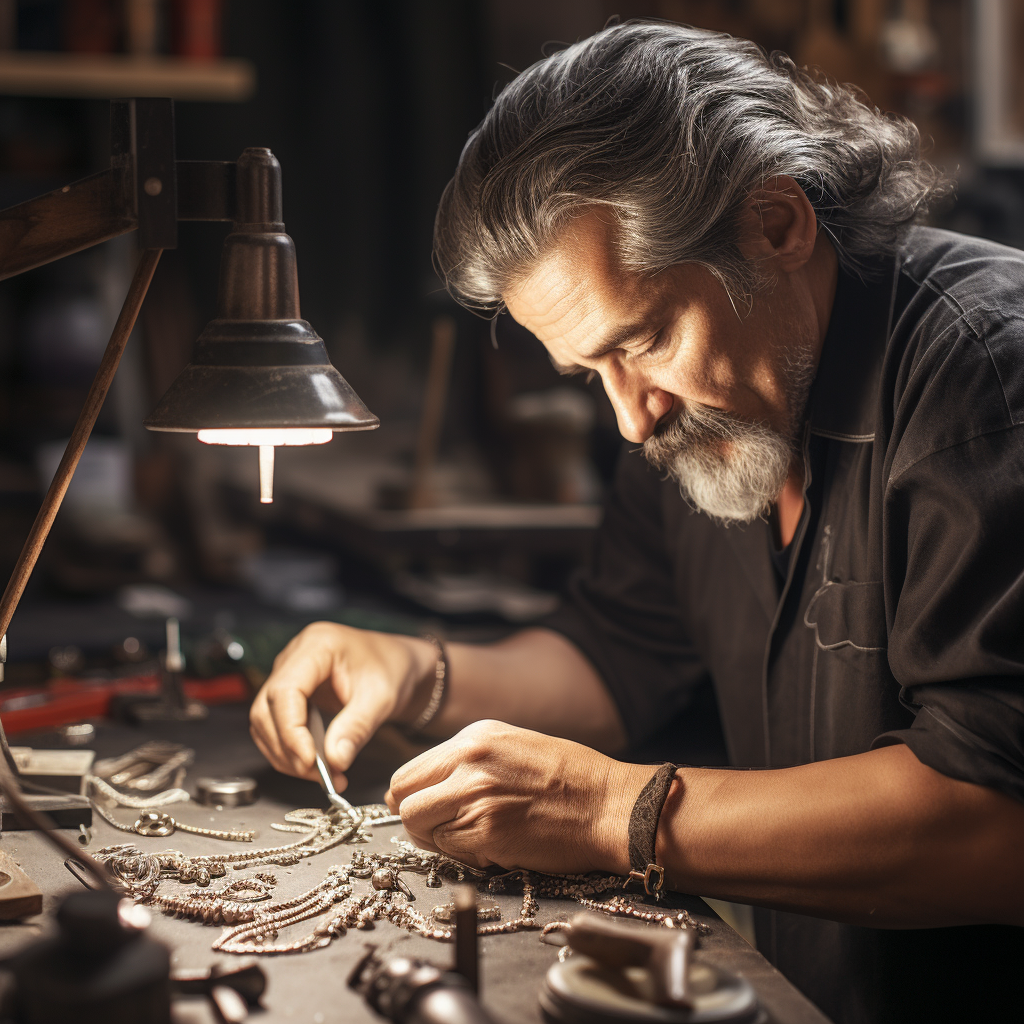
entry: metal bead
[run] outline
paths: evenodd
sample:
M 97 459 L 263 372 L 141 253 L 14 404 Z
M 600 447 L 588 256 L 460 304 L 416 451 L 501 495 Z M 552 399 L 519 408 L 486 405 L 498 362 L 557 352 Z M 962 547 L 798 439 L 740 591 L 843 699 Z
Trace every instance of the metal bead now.
M 371 883 L 375 890 L 390 890 L 394 887 L 395 879 L 394 875 L 391 869 L 386 867 L 382 867 L 373 871 L 371 878 Z

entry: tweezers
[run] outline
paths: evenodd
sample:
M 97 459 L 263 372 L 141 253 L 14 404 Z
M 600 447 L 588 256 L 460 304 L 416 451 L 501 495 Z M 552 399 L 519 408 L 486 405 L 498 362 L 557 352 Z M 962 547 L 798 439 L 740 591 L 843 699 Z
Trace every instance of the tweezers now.
M 325 731 L 321 714 L 318 708 L 310 704 L 308 709 L 307 722 L 307 728 L 312 735 L 316 751 L 316 758 L 315 762 L 321 785 L 327 797 L 331 807 L 345 814 L 353 821 L 359 821 L 361 817 L 348 800 L 343 797 L 336 791 L 329 771 L 325 762 Z

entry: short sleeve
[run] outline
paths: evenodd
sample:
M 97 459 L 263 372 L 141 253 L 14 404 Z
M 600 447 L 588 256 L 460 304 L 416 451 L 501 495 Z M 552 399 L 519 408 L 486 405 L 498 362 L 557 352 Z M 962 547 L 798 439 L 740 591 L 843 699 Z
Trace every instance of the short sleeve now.
M 891 484 L 886 510 L 891 565 L 902 567 L 901 579 L 891 578 L 887 604 L 895 609 L 889 636 L 889 659 L 905 705 L 917 714 L 911 727 L 877 737 L 875 747 L 903 741 L 922 762 L 949 776 L 993 788 L 1024 802 L 1024 424 L 988 432 L 927 456 L 908 468 Z
M 673 564 L 666 545 L 661 507 L 662 481 L 637 452 L 623 451 L 589 567 L 572 578 L 564 605 L 539 623 L 564 635 L 591 661 L 615 700 L 632 746 L 641 744 L 689 705 L 698 687 L 710 680 L 684 631 L 673 586 Z

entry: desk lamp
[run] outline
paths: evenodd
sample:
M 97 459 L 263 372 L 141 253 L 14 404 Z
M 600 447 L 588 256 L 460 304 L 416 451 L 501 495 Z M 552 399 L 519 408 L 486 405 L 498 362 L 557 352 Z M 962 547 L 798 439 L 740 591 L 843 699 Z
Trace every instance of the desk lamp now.
M 0 681 L 6 654 L 6 632 L 109 389 L 163 249 L 176 248 L 178 220 L 232 221 L 222 256 L 217 315 L 199 337 L 193 362 L 178 376 L 144 425 L 155 431 L 195 432 L 205 443 L 260 446 L 261 501 L 272 501 L 274 447 L 326 443 L 335 431 L 374 429 L 379 423 L 329 361 L 323 341 L 300 315 L 295 247 L 283 224 L 280 165 L 268 149 L 247 149 L 237 162 L 176 160 L 173 100 L 149 98 L 111 101 L 111 168 L 0 213 L 0 280 L 138 229 L 140 256 L 125 301 L 74 430 L 0 602 Z M 0 747 L 15 777 L 17 770 L 0 723 Z
M 295 248 L 283 225 L 280 166 L 268 149 L 247 149 L 237 163 L 237 198 L 233 229 L 223 245 L 217 316 L 199 336 L 194 359 L 173 383 L 144 425 L 150 430 L 198 433 L 198 440 L 210 444 L 259 446 L 261 503 L 272 502 L 274 447 L 330 442 L 333 431 L 374 429 L 379 423 L 329 361 L 324 343 L 305 320 L 300 319 Z

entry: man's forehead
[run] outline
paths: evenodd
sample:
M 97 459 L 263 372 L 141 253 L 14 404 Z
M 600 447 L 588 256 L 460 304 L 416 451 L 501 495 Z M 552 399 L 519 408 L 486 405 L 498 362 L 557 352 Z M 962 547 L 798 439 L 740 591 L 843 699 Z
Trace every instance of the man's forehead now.
M 619 319 L 629 309 L 636 283 L 616 265 L 611 227 L 605 217 L 590 213 L 577 218 L 565 227 L 550 250 L 525 278 L 520 280 L 504 298 L 511 315 L 545 344 L 560 341 L 579 351 L 584 351 L 588 339 L 596 339 L 611 321 Z

